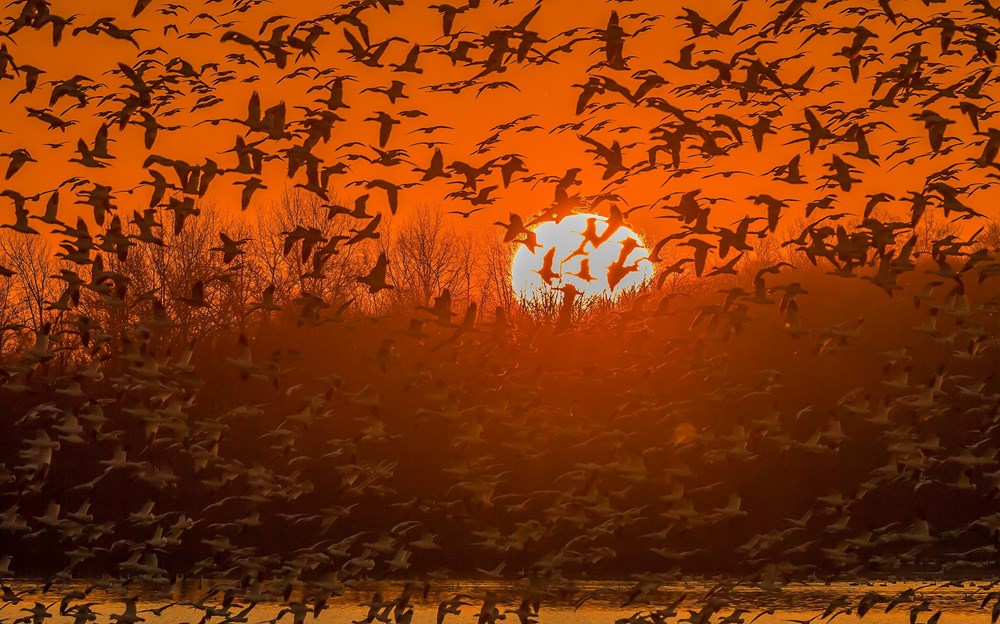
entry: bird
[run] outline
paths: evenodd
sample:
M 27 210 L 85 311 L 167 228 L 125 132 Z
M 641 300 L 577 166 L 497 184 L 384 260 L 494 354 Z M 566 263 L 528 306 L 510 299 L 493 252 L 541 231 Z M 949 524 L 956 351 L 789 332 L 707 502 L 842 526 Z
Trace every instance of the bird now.
M 24 148 L 18 148 L 8 152 L 0 154 L 0 157 L 5 157 L 11 159 L 4 175 L 4 180 L 9 180 L 29 162 L 39 162 L 33 158 L 28 150 Z
M 377 259 L 375 265 L 368 274 L 357 278 L 357 281 L 369 287 L 369 292 L 373 294 L 386 289 L 392 289 L 395 287 L 386 281 L 387 270 L 389 262 L 386 255 L 383 251 Z
M 263 180 L 252 176 L 246 180 L 234 182 L 244 187 L 241 196 L 241 210 L 246 210 L 249 206 L 253 196 L 258 190 L 267 189 L 267 186 L 263 184 Z
M 465 0 L 428 5 L 381 0 L 285 8 L 260 0 L 188 4 L 146 0 L 99 7 L 21 0 L 8 6 L 0 49 L 5 212 L 0 217 L 0 464 L 1 606 L 14 622 L 41 624 L 57 614 L 79 624 L 196 615 L 200 622 L 305 621 L 364 602 L 360 621 L 407 623 L 437 609 L 438 623 L 471 614 L 479 623 L 544 621 L 573 604 L 577 619 L 738 624 L 763 618 L 807 622 L 902 609 L 912 624 L 1000 608 L 989 573 L 996 554 L 998 380 L 989 367 L 996 346 L 1000 239 L 991 201 L 999 179 L 995 97 L 998 9 L 989 2 L 740 2 L 728 7 L 584 3 L 555 9 L 542 2 Z M 520 293 L 517 274 L 526 274 L 541 288 Z M 902 579 L 916 569 L 928 584 L 871 579 Z M 779 598 L 793 593 L 801 610 L 790 612 Z
M 540 268 L 534 271 L 547 285 L 552 286 L 553 279 L 554 280 L 560 279 L 561 275 L 553 270 L 554 264 L 554 258 L 556 251 L 556 247 L 551 247 L 545 254 L 542 260 L 542 264 Z
M 241 247 L 250 241 L 250 238 L 236 239 L 232 239 L 223 232 L 219 232 L 219 236 L 222 242 L 221 246 L 211 248 L 211 251 L 220 251 L 223 255 L 223 264 L 230 264 L 236 257 L 244 253 Z
M 566 275 L 575 277 L 589 283 L 594 281 L 597 279 L 591 275 L 589 257 L 581 259 L 580 267 L 577 272 L 567 272 Z

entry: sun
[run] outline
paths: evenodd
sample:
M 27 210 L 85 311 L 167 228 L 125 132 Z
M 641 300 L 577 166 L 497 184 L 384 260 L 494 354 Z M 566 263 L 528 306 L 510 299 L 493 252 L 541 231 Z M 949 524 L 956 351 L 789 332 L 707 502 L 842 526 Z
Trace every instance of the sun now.
M 576 290 L 584 297 L 615 296 L 628 289 L 643 284 L 653 276 L 653 265 L 647 258 L 648 252 L 640 236 L 625 225 L 610 225 L 606 217 L 590 214 L 574 214 L 557 222 L 544 222 L 534 229 L 537 245 L 532 249 L 522 245 L 514 256 L 511 274 L 514 291 L 521 300 L 530 300 L 557 289 Z

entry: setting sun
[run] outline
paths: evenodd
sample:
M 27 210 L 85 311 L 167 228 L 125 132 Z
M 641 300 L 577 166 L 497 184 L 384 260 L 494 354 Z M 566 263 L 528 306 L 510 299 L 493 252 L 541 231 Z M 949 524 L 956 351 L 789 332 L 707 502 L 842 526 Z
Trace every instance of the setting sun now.
M 1000 617 L 1000 0 L 335 0 L 8 0 L 0 13 L 0 613 L 0 624 L 469 624 L 970 624 Z
M 545 222 L 534 229 L 537 245 L 533 249 L 523 245 L 516 254 L 512 266 L 512 281 L 515 291 L 521 299 L 531 299 L 546 291 L 575 288 L 581 295 L 589 297 L 605 295 L 614 296 L 651 278 L 653 274 L 653 265 L 647 258 L 648 253 L 639 235 L 625 225 L 610 225 L 606 217 L 590 214 L 575 214 L 556 222 Z

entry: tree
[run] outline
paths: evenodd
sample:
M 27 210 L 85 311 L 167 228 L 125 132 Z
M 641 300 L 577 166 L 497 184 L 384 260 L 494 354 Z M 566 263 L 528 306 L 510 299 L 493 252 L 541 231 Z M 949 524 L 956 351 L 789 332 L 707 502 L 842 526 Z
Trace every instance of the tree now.
M 383 250 L 389 258 L 389 272 L 396 287 L 393 292 L 395 307 L 407 307 L 415 305 L 428 305 L 432 299 L 446 289 L 450 291 L 453 301 L 463 307 L 476 300 L 478 285 L 476 277 L 476 249 L 470 234 L 458 232 L 447 222 L 442 210 L 422 204 L 411 211 L 408 216 L 390 223 L 380 240 Z
M 476 256 L 477 273 L 479 277 L 479 308 L 487 316 L 491 311 L 499 309 L 509 316 L 516 308 L 518 300 L 511 282 L 511 269 L 516 248 L 513 244 L 504 242 L 501 236 L 495 232 L 491 232 L 478 239 L 476 247 L 477 251 Z
M 54 315 L 47 308 L 47 304 L 55 298 L 56 285 L 52 276 L 58 266 L 47 240 L 40 236 L 5 231 L 0 234 L 0 263 L 16 273 L 9 278 L 3 278 L 11 283 L 6 287 L 4 316 L 10 318 L 10 322 L 23 325 L 32 332 L 38 332 L 46 322 L 50 321 Z M 9 304 L 11 310 L 6 309 Z
M 351 230 L 364 226 L 356 219 L 346 214 L 338 214 L 331 218 L 329 209 L 316 195 L 296 189 L 287 189 L 270 210 L 261 215 L 253 226 L 247 249 L 260 289 L 273 285 L 275 301 L 281 305 L 308 295 L 317 297 L 329 304 L 338 306 L 358 297 L 361 292 L 354 277 L 365 272 L 370 256 L 374 257 L 367 241 L 353 245 L 344 244 L 352 235 Z M 319 242 L 311 246 L 304 258 L 303 242 L 296 242 L 286 249 L 286 242 L 295 231 L 309 231 L 319 234 Z M 345 204 L 340 198 L 332 198 L 331 204 Z

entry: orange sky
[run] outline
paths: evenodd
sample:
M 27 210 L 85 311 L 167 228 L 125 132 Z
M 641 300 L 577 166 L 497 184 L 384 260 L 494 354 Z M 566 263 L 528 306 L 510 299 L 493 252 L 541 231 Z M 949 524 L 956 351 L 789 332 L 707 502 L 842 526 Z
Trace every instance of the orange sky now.
M 376 177 L 403 184 L 420 179 L 406 163 L 388 168 L 346 158 L 351 153 L 373 156 L 379 127 L 363 120 L 375 111 L 423 110 L 428 116 L 406 119 L 393 130 L 387 148 L 405 149 L 416 166 L 427 167 L 433 151 L 415 141 L 442 140 L 446 166 L 457 159 L 477 166 L 502 154 L 522 154 L 530 171 L 560 177 L 569 167 L 582 167 L 580 194 L 591 195 L 603 191 L 601 172 L 574 131 L 550 132 L 558 124 L 585 120 L 584 131 L 605 120 L 608 124 L 590 135 L 608 145 L 613 139 L 635 146 L 625 150 L 627 164 L 645 160 L 651 129 L 670 117 L 650 108 L 625 104 L 576 116 L 577 87 L 591 75 L 609 76 L 632 90 L 640 82 L 628 74 L 652 68 L 671 83 L 651 92 L 703 120 L 715 110 L 750 123 L 772 97 L 758 95 L 747 104 L 686 96 L 671 92 L 675 86 L 700 85 L 717 74 L 713 69 L 680 70 L 663 62 L 678 58 L 692 31 L 678 18 L 682 6 L 643 1 L 614 4 L 560 0 L 545 2 L 529 26 L 546 39 L 575 26 L 579 37 L 607 24 L 610 13 L 662 15 L 649 30 L 626 40 L 630 71 L 586 68 L 603 57 L 597 41 L 584 41 L 555 63 L 515 65 L 482 81 L 507 80 L 518 87 L 433 94 L 424 87 L 472 78 L 480 68 L 457 65 L 427 49 L 442 42 L 440 14 L 421 3 L 363 12 L 373 43 L 395 35 L 422 44 L 421 74 L 394 72 L 387 64 L 403 62 L 411 43 L 390 43 L 381 68 L 365 67 L 343 55 L 345 24 L 327 26 L 315 61 L 290 59 L 288 67 L 236 65 L 224 57 L 235 52 L 260 62 L 251 48 L 219 39 L 229 29 L 265 40 L 276 26 L 316 17 L 332 10 L 328 2 L 265 5 L 218 18 L 227 28 L 196 16 L 204 10 L 222 13 L 215 3 L 163 16 L 166 4 L 155 0 L 136 20 L 130 17 L 132 2 L 102 0 L 87 3 L 56 48 L 51 46 L 51 28 L 19 30 L 7 47 L 16 62 L 44 69 L 37 91 L 2 106 L 0 152 L 26 147 L 35 159 L 4 185 L 27 195 L 49 189 L 75 175 L 125 191 L 146 178 L 140 165 L 149 153 L 195 163 L 210 157 L 223 167 L 236 165 L 234 154 L 222 154 L 245 129 L 231 122 L 195 125 L 209 119 L 245 117 L 250 93 L 259 91 L 263 108 L 286 102 L 289 121 L 303 117 L 300 108 L 323 94 L 307 90 L 318 83 L 308 76 L 281 78 L 307 65 L 357 77 L 346 85 L 344 121 L 335 124 L 332 140 L 313 150 L 328 165 L 347 163 L 349 171 L 330 182 L 331 196 L 354 198 L 366 189 L 347 184 Z M 704 170 L 677 178 L 669 168 L 631 175 L 611 189 L 631 206 L 650 203 L 667 193 L 702 189 L 702 196 L 732 199 L 714 206 L 713 225 L 723 225 L 746 214 L 764 215 L 744 198 L 753 193 L 768 193 L 780 198 L 816 198 L 835 189 L 817 190 L 817 180 L 835 152 L 862 170 L 863 183 L 841 196 L 841 211 L 858 212 L 868 193 L 918 191 L 927 172 L 979 155 L 983 148 L 959 146 L 952 153 L 888 171 L 902 156 L 886 163 L 887 140 L 917 136 L 906 157 L 928 152 L 927 133 L 910 115 L 923 109 L 924 94 L 863 117 L 884 124 L 867 132 L 870 149 L 883 157 L 881 167 L 842 155 L 857 147 L 850 141 L 807 155 L 803 144 L 781 145 L 804 134 L 786 126 L 804 122 L 803 107 L 832 102 L 842 110 L 864 106 L 870 98 L 874 73 L 904 62 L 893 55 L 920 39 L 929 62 L 944 61 L 934 78 L 943 85 L 959 82 L 983 67 L 968 45 L 951 45 L 959 53 L 941 58 L 936 30 L 891 41 L 896 31 L 884 18 L 863 21 L 875 34 L 880 59 L 865 68 L 858 84 L 851 82 L 844 58 L 833 54 L 855 38 L 851 28 L 862 22 L 840 2 L 829 8 L 809 4 L 810 24 L 829 22 L 830 31 L 800 46 L 807 33 L 783 34 L 757 50 L 764 63 L 792 56 L 777 71 L 787 84 L 814 66 L 808 86 L 815 88 L 837 79 L 842 84 L 782 102 L 774 125 L 787 127 L 766 139 L 764 152 L 758 154 L 744 129 L 745 144 L 709 161 L 686 147 L 682 167 L 707 166 Z M 161 131 L 150 153 L 143 148 L 141 127 L 111 128 L 113 162 L 101 170 L 70 163 L 78 138 L 93 143 L 101 111 L 111 111 L 113 102 L 100 99 L 122 93 L 123 78 L 106 73 L 121 61 L 132 65 L 143 58 L 165 61 L 178 56 L 193 65 L 219 63 L 218 70 L 235 72 L 230 80 L 212 85 L 216 70 L 208 68 L 201 75 L 218 104 L 191 112 L 200 93 L 191 94 L 191 85 L 177 84 L 178 96 L 155 114 L 161 124 L 181 126 L 176 131 Z M 72 97 L 61 98 L 52 111 L 77 123 L 63 133 L 25 115 L 25 107 L 45 108 L 53 88 L 46 80 L 65 80 L 79 73 L 108 86 L 95 89 L 86 109 L 68 110 Z M 531 215 L 552 201 L 552 184 L 515 184 L 495 191 L 496 203 L 462 223 L 485 227 L 512 211 Z M 758 24 L 730 37 L 696 38 L 696 59 L 727 58 L 783 8 L 747 1 L 735 25 Z M 516 24 L 534 4 L 514 1 L 501 7 L 486 2 L 458 16 L 453 31 L 471 40 L 498 27 Z M 467 201 L 444 198 L 455 178 L 401 191 L 401 205 L 440 204 L 445 210 L 471 210 Z M 135 35 L 143 49 L 159 47 L 166 51 L 142 57 L 129 42 L 71 31 L 110 14 L 120 27 L 148 29 Z M 269 190 L 257 192 L 251 210 L 260 210 L 286 186 L 304 181 L 304 170 L 289 181 L 283 158 L 265 163 L 263 178 Z M 530 132 L 506 131 L 488 153 L 470 154 L 495 125 L 529 114 L 538 115 L 525 123 L 542 127 Z M 238 210 L 242 174 L 227 174 L 209 190 L 206 199 Z M 808 185 L 791 185 L 770 180 L 765 172 L 800 153 Z M 947 134 L 973 140 L 971 124 L 955 109 L 956 100 L 943 99 L 927 107 L 955 121 Z M 674 228 L 646 209 L 632 213 L 633 224 L 656 238 Z M 688 3 L 716 24 L 730 14 L 731 2 Z M 360 90 L 388 84 L 403 79 L 408 97 L 391 104 L 385 95 Z M 116 200 L 126 214 L 147 204 L 148 187 Z M 22 87 L 23 77 L 0 82 L 5 103 Z M 989 189 L 966 201 L 979 211 L 990 211 Z M 78 3 L 53 2 L 52 11 L 63 16 L 82 9 Z M 291 14 L 257 34 L 261 21 L 280 10 Z M 276 155 L 292 142 L 267 140 L 261 148 Z M 422 134 L 415 128 L 447 124 L 455 129 Z M 627 31 L 635 31 L 645 17 L 622 18 Z M 593 98 L 597 105 L 623 99 L 612 92 Z M 951 9 L 956 21 L 974 19 L 968 9 Z M 905 3 L 909 14 L 928 14 L 931 8 Z M 984 180 L 982 171 L 960 176 L 961 183 Z M 479 186 L 500 184 L 499 170 L 492 172 Z M 376 208 L 386 208 L 381 191 L 371 191 Z M 734 169 L 752 174 L 703 178 Z M 145 77 L 158 76 L 163 67 L 152 67 Z M 60 214 L 73 213 L 64 197 Z M 172 24 L 188 39 L 163 29 Z M 637 126 L 620 134 L 609 130 L 624 126 Z M 169 180 L 177 181 L 171 170 L 159 167 Z M 720 106 L 698 113 L 697 108 L 714 103 Z M 537 48 L 546 51 L 556 44 L 543 42 Z M 337 148 L 354 140 L 366 145 Z M 42 211 L 44 198 L 31 211 Z M 996 90 L 988 82 L 983 93 Z

